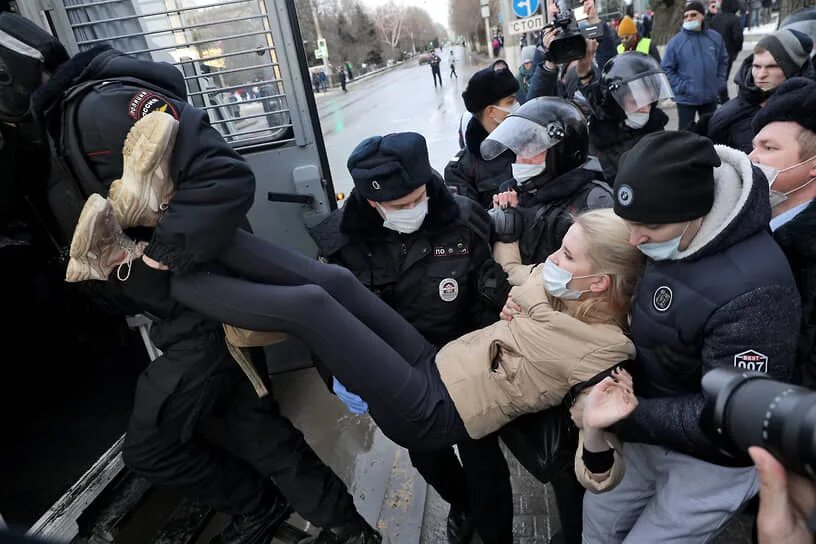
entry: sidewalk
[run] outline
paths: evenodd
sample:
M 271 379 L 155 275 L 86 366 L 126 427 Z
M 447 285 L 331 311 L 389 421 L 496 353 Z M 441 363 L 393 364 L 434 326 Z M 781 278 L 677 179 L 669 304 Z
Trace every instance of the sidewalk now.
M 347 89 L 359 83 L 373 78 L 393 70 L 399 67 L 407 66 L 414 62 L 418 62 L 418 56 L 405 61 L 401 61 L 385 67 L 357 76 L 352 80 L 347 82 Z M 324 98 L 338 95 L 344 93 L 339 85 L 330 88 L 326 91 L 318 93 L 314 93 L 315 99 L 319 101 Z

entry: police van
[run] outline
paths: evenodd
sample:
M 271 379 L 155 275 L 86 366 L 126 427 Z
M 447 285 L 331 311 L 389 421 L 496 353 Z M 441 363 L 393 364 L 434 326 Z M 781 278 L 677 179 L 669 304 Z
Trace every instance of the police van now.
M 148 339 L 149 320 L 141 316 L 112 317 L 97 309 L 61 281 L 64 266 L 42 210 L 25 198 L 11 218 L 0 223 L 0 280 L 6 318 L 13 318 L 3 332 L 4 344 L 15 343 L 23 356 L 12 362 L 8 350 L 0 385 L 4 434 L 0 457 L 0 532 L 7 522 L 10 528 L 56 542 L 204 542 L 218 521 L 215 513 L 171 491 L 157 490 L 124 468 L 121 451 L 136 378 L 158 354 Z M 255 203 L 248 216 L 255 234 L 313 257 L 318 251 L 307 230 L 337 207 L 293 0 L 1 0 L 0 9 L 15 11 L 58 37 L 72 55 L 104 43 L 142 59 L 171 63 L 184 75 L 190 103 L 208 113 L 212 126 L 250 163 L 257 181 Z M 377 454 L 365 462 L 365 481 L 350 485 L 360 511 L 372 524 L 389 524 L 392 530 L 414 523 L 413 537 L 393 538 L 392 542 L 418 542 L 426 486 L 412 474 L 407 456 L 382 436 L 372 436 L 374 425 L 367 424 L 365 449 Z M 292 338 L 265 349 L 270 374 L 283 376 L 312 365 L 307 348 Z M 286 525 L 278 537 L 294 542 L 306 534 L 294 525 Z M 30 178 L 39 161 L 18 155 L 25 168 L 17 178 Z M 352 469 L 345 480 L 364 479 Z M 16 153 L 8 141 L 3 152 Z M 336 443 L 323 447 L 330 453 Z

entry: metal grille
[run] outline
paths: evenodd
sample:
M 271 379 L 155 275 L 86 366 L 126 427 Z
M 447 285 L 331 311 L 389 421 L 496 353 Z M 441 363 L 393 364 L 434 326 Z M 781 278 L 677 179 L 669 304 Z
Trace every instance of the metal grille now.
M 80 50 L 86 50 L 103 43 L 143 59 L 168 62 L 176 66 L 184 75 L 190 103 L 207 111 L 214 127 L 237 148 L 254 147 L 272 142 L 282 144 L 294 141 L 292 122 L 278 54 L 271 30 L 265 0 L 63 0 L 65 12 Z

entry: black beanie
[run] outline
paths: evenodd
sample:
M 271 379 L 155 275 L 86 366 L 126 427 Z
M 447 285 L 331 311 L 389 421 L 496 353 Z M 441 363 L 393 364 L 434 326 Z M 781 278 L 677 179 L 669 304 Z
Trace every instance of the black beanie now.
M 816 81 L 802 77 L 796 77 L 788 80 L 778 87 L 768 100 L 763 108 L 761 108 L 752 121 L 752 126 L 755 135 L 766 125 L 773 122 L 793 121 L 810 131 L 816 132 Z
M 630 150 L 622 155 L 614 186 L 614 211 L 621 218 L 638 223 L 653 224 L 679 223 L 703 217 L 710 211 L 714 200 L 714 167 L 720 166 L 721 161 L 709 139 L 687 131 L 660 131 L 645 136 Z
M 514 95 L 519 91 L 519 83 L 509 70 L 486 68 L 477 72 L 471 77 L 465 90 L 462 94 L 466 108 L 469 112 L 474 113 L 481 111 L 489 105 L 495 104 L 503 98 Z
M 16 14 L 9 12 L 2 12 L 0 16 L 0 32 L 7 34 L 38 51 L 43 57 L 43 63 L 46 70 L 53 73 L 58 66 L 68 60 L 69 56 L 63 45 L 57 39 L 34 23 Z
M 683 14 L 689 11 L 696 11 L 704 15 L 706 14 L 706 10 L 702 3 L 696 0 L 692 0 L 686 4 L 683 10 Z
M 802 32 L 792 29 L 783 28 L 760 39 L 754 49 L 764 49 L 769 52 L 782 70 L 787 79 L 800 72 L 805 64 L 810 61 L 810 54 L 813 47 L 813 42 L 811 38 Z
M 430 181 L 433 175 L 433 171 L 430 165 L 427 146 L 424 137 L 417 133 L 407 132 L 370 137 L 361 142 L 352 152 L 348 160 L 347 165 L 357 192 L 366 199 L 378 202 L 385 202 L 401 198 Z

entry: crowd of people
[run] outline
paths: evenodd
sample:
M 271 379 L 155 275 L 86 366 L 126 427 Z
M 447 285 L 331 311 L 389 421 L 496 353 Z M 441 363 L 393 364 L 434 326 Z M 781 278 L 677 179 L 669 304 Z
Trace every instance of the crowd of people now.
M 139 60 L 102 45 L 71 57 L 53 37 L 17 14 L 0 13 L 0 57 L 16 85 L 0 86 L 0 117 L 18 139 L 53 161 L 41 198 L 70 249 L 65 278 L 126 313 L 147 313 L 154 321 L 150 338 L 163 353 L 139 378 L 123 454 L 126 465 L 156 484 L 174 487 L 233 518 L 214 543 L 267 543 L 293 510 L 323 530 L 305 543 L 379 544 L 382 536 L 358 513 L 345 485 L 316 455 L 267 394 L 259 394 L 235 363 L 224 337 L 248 352 L 292 334 L 308 344 L 327 387 L 355 413 L 369 413 L 387 437 L 407 449 L 414 467 L 450 506 L 446 532 L 450 543 L 511 544 L 514 538 L 512 485 L 499 439 L 527 414 L 552 423 L 552 414 L 581 430 L 558 441 L 575 459 L 551 470 L 561 526 L 555 542 L 708 542 L 759 493 L 785 493 L 767 483 L 781 470 L 759 450 L 748 454 L 723 448 L 707 423 L 702 376 L 713 368 L 751 368 L 783 381 L 814 386 L 816 249 L 811 231 L 816 210 L 816 93 L 810 36 L 785 27 L 761 39 L 737 73 L 740 95 L 719 106 L 734 53 L 706 20 L 705 6 L 695 0 L 685 5 L 683 26 L 661 57 L 649 37 L 631 18 L 587 43 L 584 57 L 559 66 L 550 53 L 555 30 L 524 49 L 518 78 L 502 60 L 474 73 L 461 96 L 471 118 L 459 133 L 462 148 L 440 175 L 430 164 L 426 140 L 415 131 L 373 136 L 361 141 L 347 159 L 354 186 L 346 204 L 310 230 L 322 259 L 312 260 L 251 235 L 246 217 L 256 192 L 253 171 L 186 99 L 183 75 L 170 65 Z M 204 431 L 211 419 L 227 419 L 231 433 L 215 439 Z M 674 99 L 680 118 L 678 130 L 669 130 L 662 105 Z M 760 514 L 760 541 L 777 542 L 778 529 Z M 780 514 L 799 532 L 803 524 L 791 509 Z M 599 20 L 592 0 L 582 3 L 590 22 Z M 265 382 L 262 359 L 250 357 Z M 434 79 L 442 84 L 437 55 Z

